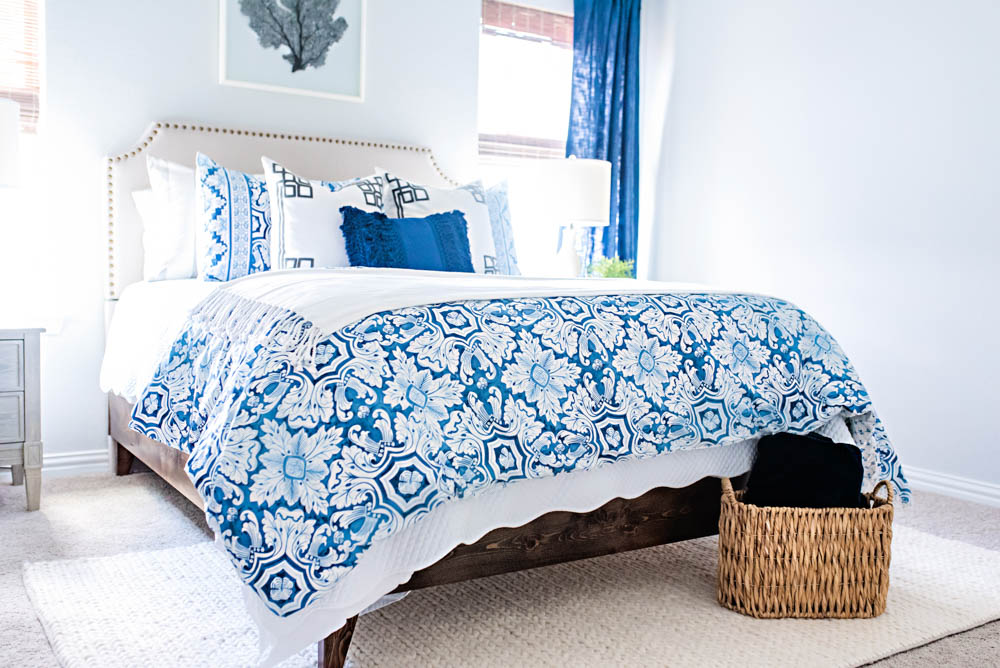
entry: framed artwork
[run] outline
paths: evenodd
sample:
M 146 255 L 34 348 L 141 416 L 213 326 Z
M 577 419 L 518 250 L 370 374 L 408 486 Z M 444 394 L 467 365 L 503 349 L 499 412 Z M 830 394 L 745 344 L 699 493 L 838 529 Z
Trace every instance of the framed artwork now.
M 219 74 L 220 84 L 359 102 L 364 100 L 365 30 L 366 0 L 219 0 L 219 21 L 220 31 Z

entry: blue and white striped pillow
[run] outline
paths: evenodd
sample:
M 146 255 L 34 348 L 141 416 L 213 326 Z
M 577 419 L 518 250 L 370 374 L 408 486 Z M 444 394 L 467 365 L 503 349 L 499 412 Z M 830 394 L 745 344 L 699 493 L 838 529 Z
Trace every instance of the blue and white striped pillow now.
M 269 195 L 263 178 L 224 168 L 207 156 L 199 153 L 196 160 L 197 203 L 198 222 L 201 227 L 198 246 L 198 277 L 206 281 L 227 281 L 270 269 L 270 216 Z
M 507 181 L 502 182 L 485 190 L 485 198 L 489 213 L 491 229 L 495 247 L 498 273 L 506 275 L 521 275 L 518 267 L 509 207 L 508 190 Z

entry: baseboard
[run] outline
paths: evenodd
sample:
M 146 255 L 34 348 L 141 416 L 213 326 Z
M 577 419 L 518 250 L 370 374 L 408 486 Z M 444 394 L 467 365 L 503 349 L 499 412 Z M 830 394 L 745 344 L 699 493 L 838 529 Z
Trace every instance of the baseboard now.
M 95 473 L 106 473 L 110 471 L 108 449 L 102 449 L 61 453 L 43 453 L 43 476 L 50 477 L 59 477 Z
M 904 473 L 913 488 L 932 492 L 982 504 L 1000 507 L 1000 485 L 949 474 L 942 473 L 910 466 L 904 466 Z

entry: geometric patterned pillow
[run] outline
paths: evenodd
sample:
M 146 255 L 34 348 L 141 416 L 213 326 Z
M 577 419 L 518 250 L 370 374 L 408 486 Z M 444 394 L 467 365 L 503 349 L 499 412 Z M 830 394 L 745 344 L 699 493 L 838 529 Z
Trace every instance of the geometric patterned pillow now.
M 307 179 L 292 172 L 282 165 L 265 156 L 261 160 L 270 198 L 271 231 L 270 248 L 270 266 L 275 269 L 351 267 L 341 226 L 343 220 L 342 207 L 349 206 L 368 212 L 381 212 L 383 200 L 383 180 L 375 175 L 343 181 L 324 181 Z
M 504 181 L 485 190 L 486 203 L 489 211 L 490 222 L 496 253 L 496 264 L 498 273 L 505 275 L 521 275 L 518 267 L 510 214 L 508 198 L 507 182 Z
M 376 169 L 382 175 L 385 183 L 385 199 L 384 208 L 387 214 L 396 218 L 420 218 L 437 213 L 445 213 L 456 210 L 461 211 L 466 219 L 473 264 L 476 273 L 485 274 L 507 273 L 499 269 L 497 254 L 485 192 L 481 182 L 477 181 L 455 188 L 441 188 L 411 182 L 383 169 Z
M 268 270 L 270 266 L 270 212 L 268 192 L 263 178 L 224 168 L 205 155 L 198 153 L 196 161 L 197 203 L 197 214 L 201 229 L 198 242 L 198 277 L 206 281 L 227 281 Z

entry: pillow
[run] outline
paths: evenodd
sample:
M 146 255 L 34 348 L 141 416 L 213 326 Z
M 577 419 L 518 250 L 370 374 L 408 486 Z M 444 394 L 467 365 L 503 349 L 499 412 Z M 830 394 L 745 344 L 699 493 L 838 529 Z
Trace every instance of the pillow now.
M 224 168 L 200 152 L 196 160 L 197 193 L 199 221 L 203 234 L 199 236 L 198 277 L 207 281 L 226 281 L 268 270 L 270 266 L 270 216 L 268 192 L 264 180 L 260 177 Z
M 132 198 L 141 218 L 152 218 L 155 211 L 154 195 L 152 189 L 148 188 L 146 189 L 138 190 L 131 193 Z
M 196 276 L 195 201 L 195 176 L 192 168 L 148 155 L 146 161 L 151 190 L 151 197 L 137 197 L 133 194 L 143 225 L 144 269 L 144 279 L 148 281 L 191 278 Z
M 163 272 L 163 266 L 154 271 L 152 263 L 157 262 L 156 253 L 157 248 L 151 239 L 160 223 L 152 189 L 132 191 L 131 196 L 143 227 L 143 242 L 144 254 L 143 269 L 144 273 L 143 279 L 147 281 L 161 280 L 157 275 Z
M 343 221 L 341 225 L 351 266 L 386 267 L 441 271 L 474 272 L 471 258 L 466 221 L 461 211 L 432 214 L 424 218 L 398 219 L 388 218 L 385 214 L 366 212 L 346 205 L 341 210 Z
M 422 217 L 431 214 L 458 210 L 462 212 L 467 222 L 471 254 L 476 273 L 494 274 L 499 272 L 489 213 L 484 190 L 480 182 L 473 182 L 455 189 L 439 188 L 415 184 L 384 170 L 378 170 L 385 178 L 385 210 L 392 215 L 402 218 Z
M 340 182 L 331 182 L 305 179 L 289 171 L 273 160 L 263 157 L 262 162 L 269 192 L 271 196 L 271 219 L 273 223 L 270 264 L 276 268 L 318 267 L 329 268 L 350 266 L 340 225 L 342 220 L 341 207 L 352 206 L 363 211 L 382 212 L 382 178 L 376 175 Z
M 485 198 L 489 213 L 491 229 L 496 253 L 496 261 L 498 273 L 508 275 L 520 275 L 517 261 L 509 208 L 507 182 L 503 181 L 485 191 Z

